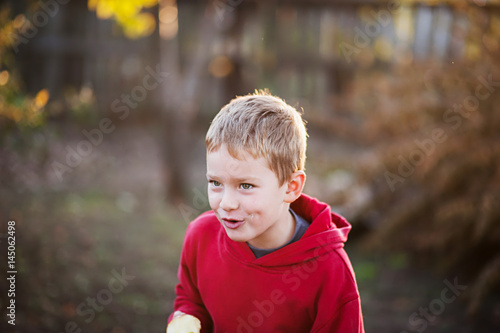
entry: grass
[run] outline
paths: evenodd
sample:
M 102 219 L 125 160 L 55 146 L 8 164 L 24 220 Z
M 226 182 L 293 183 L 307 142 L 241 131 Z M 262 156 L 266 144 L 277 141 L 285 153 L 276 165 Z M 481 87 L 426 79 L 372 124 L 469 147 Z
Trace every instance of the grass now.
M 16 300 L 20 306 L 17 316 L 17 330 L 28 332 L 64 332 L 66 324 L 72 321 L 84 332 L 119 332 L 164 331 L 168 314 L 172 311 L 175 285 L 177 281 L 176 272 L 186 225 L 173 209 L 156 197 L 154 202 L 139 201 L 134 208 L 126 211 L 117 204 L 117 198 L 121 194 L 105 193 L 94 189 L 77 193 L 39 193 L 34 196 L 26 196 L 18 208 L 22 213 L 22 219 L 17 221 L 18 249 L 17 264 L 19 268 L 18 282 L 20 286 Z M 81 315 L 77 310 L 82 303 L 88 304 L 88 298 L 104 297 L 114 271 L 121 272 L 123 268 L 128 275 L 134 276 L 122 291 L 112 294 L 112 301 L 102 298 L 106 304 L 96 307 L 92 320 L 90 314 Z M 82 307 L 87 310 L 92 307 Z

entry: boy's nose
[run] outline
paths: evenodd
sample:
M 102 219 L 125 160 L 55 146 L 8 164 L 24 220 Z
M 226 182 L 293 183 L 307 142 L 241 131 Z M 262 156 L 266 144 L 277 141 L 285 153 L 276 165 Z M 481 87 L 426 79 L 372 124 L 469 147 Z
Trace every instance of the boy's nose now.
M 223 196 L 221 201 L 219 205 L 222 210 L 229 211 L 234 210 L 238 208 L 238 202 L 233 195 L 232 196 L 229 192 L 225 192 Z

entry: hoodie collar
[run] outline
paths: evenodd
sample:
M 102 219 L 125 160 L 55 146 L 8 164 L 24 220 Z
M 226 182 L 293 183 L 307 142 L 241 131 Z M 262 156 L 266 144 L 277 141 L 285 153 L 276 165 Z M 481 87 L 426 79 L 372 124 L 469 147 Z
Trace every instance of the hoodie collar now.
M 221 240 L 228 252 L 238 260 L 251 264 L 262 266 L 274 267 L 291 265 L 315 258 L 333 250 L 343 247 L 352 226 L 342 216 L 331 212 L 329 205 L 307 195 L 303 194 L 291 204 L 291 208 L 299 215 L 311 224 L 301 239 L 295 242 L 257 259 L 246 243 L 233 241 L 228 237 L 223 228 L 221 228 Z

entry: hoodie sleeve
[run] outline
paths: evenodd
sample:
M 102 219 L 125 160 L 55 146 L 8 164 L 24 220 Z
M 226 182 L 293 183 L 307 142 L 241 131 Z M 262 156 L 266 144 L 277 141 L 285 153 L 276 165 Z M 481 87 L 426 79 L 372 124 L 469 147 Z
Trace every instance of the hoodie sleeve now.
M 179 282 L 175 288 L 176 298 L 174 304 L 174 311 L 180 311 L 197 317 L 201 322 L 202 329 L 201 330 L 202 333 L 211 333 L 213 325 L 212 320 L 204 305 L 199 291 L 197 286 L 198 284 L 196 256 L 197 249 L 196 242 L 192 241 L 194 230 L 190 229 L 192 223 L 187 230 L 181 256 L 181 260 L 178 271 L 178 276 Z M 173 314 L 171 314 L 168 320 L 169 324 L 173 317 Z
M 342 305 L 333 315 L 330 312 L 330 317 L 326 322 L 318 319 L 325 318 L 325 313 L 318 313 L 317 319 L 314 324 L 310 332 L 312 333 L 364 333 L 364 331 L 360 301 L 359 297 L 349 301 Z
M 324 283 L 319 296 L 313 326 L 310 333 L 325 333 L 329 332 L 342 333 L 364 333 L 362 313 L 360 298 L 353 269 L 349 259 L 344 249 L 340 248 L 333 251 L 329 257 L 332 261 L 324 261 L 331 270 Z

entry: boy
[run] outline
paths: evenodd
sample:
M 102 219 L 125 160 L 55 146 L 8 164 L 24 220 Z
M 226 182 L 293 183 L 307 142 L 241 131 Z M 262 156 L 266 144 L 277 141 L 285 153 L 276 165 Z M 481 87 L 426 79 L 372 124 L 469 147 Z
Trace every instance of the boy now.
M 206 135 L 208 195 L 212 210 L 203 214 L 190 223 L 186 232 L 178 275 L 180 281 L 176 288 L 175 312 L 169 318 L 168 333 L 201 332 L 222 332 L 226 333 L 277 332 L 338 332 L 342 333 L 363 332 L 363 326 L 359 296 L 352 267 L 343 246 L 351 226 L 343 217 L 330 212 L 329 206 L 302 193 L 306 177 L 304 172 L 307 133 L 301 115 L 284 101 L 261 90 L 252 95 L 238 97 L 222 108 L 213 121 Z

